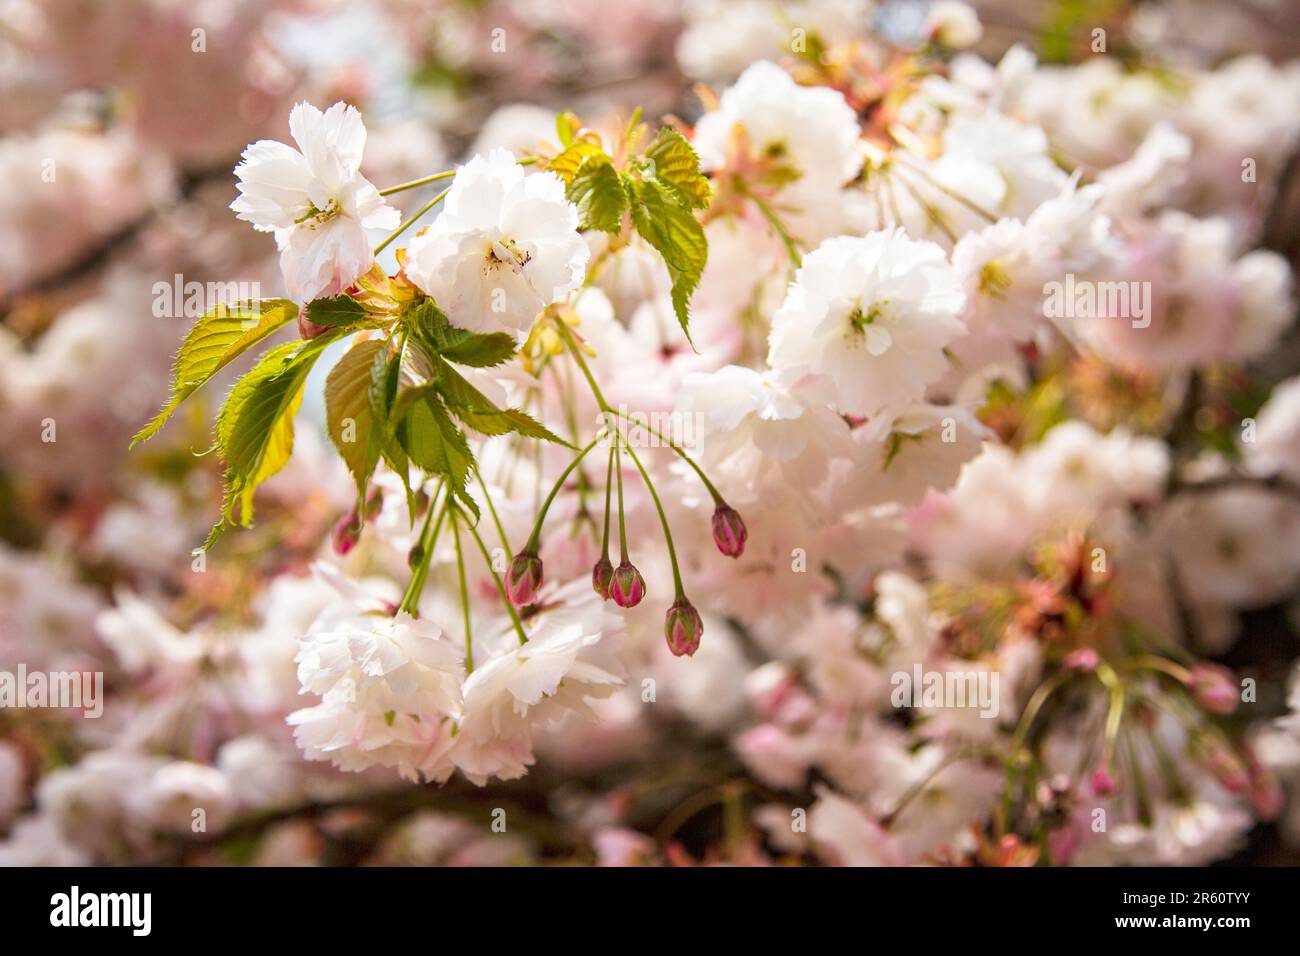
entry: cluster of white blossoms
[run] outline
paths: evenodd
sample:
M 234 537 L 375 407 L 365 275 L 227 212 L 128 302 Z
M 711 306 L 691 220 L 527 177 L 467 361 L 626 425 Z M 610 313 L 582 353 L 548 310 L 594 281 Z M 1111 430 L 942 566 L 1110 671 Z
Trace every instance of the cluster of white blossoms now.
M 1256 58 L 1154 69 L 1098 54 L 1074 66 L 1044 66 L 1021 45 L 991 63 L 971 51 L 983 32 L 969 5 L 938 1 L 913 17 L 865 0 L 586 4 L 511 16 L 510 57 L 481 56 L 481 35 L 504 15 L 498 0 L 433 16 L 399 0 L 367 4 L 415 63 L 474 92 L 393 122 L 368 83 L 335 71 L 242 125 L 240 163 L 141 244 L 191 262 L 230 261 L 266 288 L 256 307 L 212 302 L 189 327 L 164 398 L 161 364 L 183 329 L 119 317 L 150 314 L 137 261 L 62 315 L 31 301 L 0 337 L 0 516 L 15 527 L 0 546 L 0 659 L 104 673 L 109 694 L 102 724 L 46 713 L 0 747 L 0 862 L 132 862 L 229 848 L 222 833 L 263 832 L 256 862 L 317 862 L 340 828 L 391 798 L 393 779 L 450 788 L 445 807 L 385 826 L 367 861 L 507 862 L 554 859 L 559 850 L 512 821 L 508 841 L 452 815 L 459 795 L 548 788 L 538 804 L 583 860 L 683 863 L 679 814 L 655 802 L 680 785 L 689 802 L 729 793 L 727 840 L 702 852 L 709 863 L 1198 864 L 1232 855 L 1257 823 L 1281 815 L 1300 841 L 1300 755 L 1298 675 L 1285 718 L 1275 673 L 1220 665 L 1237 642 L 1275 642 L 1300 592 L 1300 380 L 1290 368 L 1297 305 L 1280 201 L 1300 131 L 1300 73 Z M 139 142 L 108 140 L 118 194 L 77 163 L 55 210 L 87 209 L 86 236 L 114 231 L 189 177 L 149 175 Z M 0 285 L 24 280 L 52 243 L 36 196 L 3 199 L 32 228 L 0 255 Z M 172 413 L 254 347 L 262 356 L 220 401 L 211 457 L 198 414 Z M 637 77 L 676 45 L 671 74 L 573 100 L 577 67 Z M 86 465 L 95 439 L 124 456 L 131 424 L 165 401 L 120 472 Z M 46 134 L 0 151 L 0 165 L 28 165 L 45 142 L 78 156 L 81 134 Z M 185 846 L 192 807 L 209 811 L 204 849 Z M 500 102 L 522 86 L 549 108 Z M 48 415 L 58 437 L 34 442 Z
M 603 611 L 590 591 L 571 595 L 572 606 L 547 615 L 526 631 L 527 642 L 520 643 L 506 621 L 500 635 L 489 622 L 474 636 L 479 666 L 467 668 L 463 647 L 433 623 L 400 611 L 395 615 L 377 604 L 363 610 L 367 600 L 345 585 L 349 597 L 321 613 L 301 643 L 296 659 L 302 692 L 320 696 L 322 702 L 288 716 L 307 759 L 328 760 L 343 770 L 358 771 L 377 765 L 394 768 L 406 779 L 444 782 L 457 768 L 480 785 L 490 778 L 511 779 L 522 776 L 533 762 L 533 733 L 569 711 L 590 714 L 590 702 L 608 696 L 622 681 L 623 668 L 616 654 L 621 631 L 618 618 Z

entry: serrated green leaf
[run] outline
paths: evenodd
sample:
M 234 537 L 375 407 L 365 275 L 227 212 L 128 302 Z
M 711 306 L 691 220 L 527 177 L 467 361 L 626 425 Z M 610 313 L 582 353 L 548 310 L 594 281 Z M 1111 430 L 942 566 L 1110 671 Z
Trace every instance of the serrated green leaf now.
M 564 445 L 568 444 L 530 416 L 518 409 L 500 409 L 446 362 L 438 358 L 435 362 L 436 376 L 435 386 L 449 411 L 466 426 L 485 435 L 495 436 L 511 432 Z
M 583 164 L 595 157 L 603 157 L 607 162 L 609 158 L 600 145 L 590 139 L 583 138 L 574 141 L 546 164 L 546 169 L 553 172 L 563 180 L 566 186 L 570 185 Z
M 666 187 L 655 181 L 644 181 L 625 176 L 625 184 L 631 204 L 632 221 L 638 233 L 661 254 L 672 278 L 671 299 L 680 324 L 689 341 L 689 299 L 698 285 L 707 260 L 708 250 L 707 240 L 702 227 L 692 212 L 677 203 Z
M 412 403 L 403 417 L 398 430 L 403 446 L 414 463 L 428 472 L 447 476 L 452 489 L 463 489 L 474 459 L 465 436 L 453 423 L 439 395 L 431 390 L 424 393 L 419 400 Z
M 325 385 L 326 420 L 329 434 L 356 482 L 359 495 L 363 497 L 379 456 L 379 437 L 374 434 L 369 391 L 375 355 L 386 350 L 386 343 L 378 339 L 368 339 L 357 344 L 340 358 L 327 377 Z
M 307 319 L 317 325 L 329 327 L 344 327 L 360 321 L 368 315 L 365 307 L 355 299 L 345 294 L 332 297 L 313 300 L 307 304 Z
M 173 369 L 172 394 L 159 413 L 133 437 L 131 445 L 147 440 L 157 434 L 180 404 L 235 358 L 276 331 L 299 314 L 297 304 L 285 299 L 247 301 L 217 306 L 198 319 L 187 335 L 178 353 Z
M 401 372 L 400 357 L 384 348 L 377 351 L 372 360 L 370 384 L 367 391 L 371 414 L 372 432 L 377 449 L 391 470 L 400 477 L 406 492 L 409 518 L 413 524 L 416 505 L 414 491 L 409 482 L 409 463 L 407 455 L 396 434 L 400 416 L 393 415 Z
M 516 352 L 517 344 L 513 336 L 506 333 L 479 334 L 454 326 L 432 301 L 426 299 L 412 309 L 410 319 L 418 342 L 430 352 L 440 354 L 450 361 L 472 367 L 493 367 L 508 361 Z
M 256 487 L 280 470 L 293 452 L 293 420 L 301 401 L 305 379 L 329 340 L 327 335 L 307 342 L 288 343 L 272 349 L 232 388 L 217 418 L 217 445 L 226 464 L 226 494 L 221 520 L 208 540 L 214 541 L 222 526 L 236 523 L 247 526 L 253 519 L 253 497 Z
M 681 133 L 670 127 L 663 127 L 644 155 L 654 163 L 653 175 L 687 208 L 702 209 L 707 206 L 711 195 L 711 185 L 701 171 L 698 156 L 690 144 Z
M 567 198 L 577 206 L 579 214 L 579 228 L 617 233 L 620 229 L 627 200 L 619 175 L 605 157 L 595 157 L 585 162 L 574 176 L 567 190 Z

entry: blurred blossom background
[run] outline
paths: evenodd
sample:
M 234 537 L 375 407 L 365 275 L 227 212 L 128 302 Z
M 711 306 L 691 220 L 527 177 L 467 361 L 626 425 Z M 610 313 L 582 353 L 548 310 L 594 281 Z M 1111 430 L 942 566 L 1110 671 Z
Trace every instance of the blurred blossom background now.
M 1300 342 L 1292 279 L 1300 236 L 1300 6 L 1288 0 L 926 3 L 922 0 L 0 0 L 0 619 L 0 670 L 102 672 L 103 716 L 56 708 L 0 707 L 0 864 L 420 865 L 585 864 L 1298 864 L 1300 856 Z M 745 558 L 720 570 L 698 491 L 670 455 L 655 465 L 706 626 L 700 652 L 687 662 L 662 647 L 665 562 L 658 552 L 641 563 L 657 607 L 627 615 L 624 683 L 586 721 L 569 716 L 537 734 L 534 765 L 518 779 L 417 784 L 380 765 L 352 773 L 304 756 L 286 716 L 308 704 L 294 657 L 343 575 L 394 601 L 402 593 L 409 533 L 395 486 L 356 547 L 339 556 L 331 538 L 356 493 L 326 434 L 320 387 L 337 349 L 311 373 L 290 463 L 259 491 L 257 523 L 200 550 L 223 497 L 220 461 L 204 453 L 218 401 L 248 357 L 185 405 L 160 437 L 127 453 L 131 437 L 166 399 L 172 358 L 194 319 L 186 283 L 285 293 L 273 240 L 235 218 L 233 168 L 250 142 L 287 139 L 292 105 L 353 103 L 366 120 L 365 177 L 381 187 L 432 174 L 499 146 L 527 156 L 554 150 L 557 112 L 572 111 L 590 128 L 615 129 L 637 109 L 689 129 L 701 154 L 719 96 L 759 60 L 780 63 L 801 85 L 836 88 L 857 115 L 868 169 L 889 179 L 888 148 L 927 156 L 949 219 L 938 229 L 929 208 L 893 209 L 866 171 L 814 198 L 789 225 L 803 247 L 896 225 L 941 247 L 967 289 L 966 336 L 924 398 L 970 417 L 969 443 L 908 462 L 937 419 L 898 424 L 883 439 L 859 418 L 821 497 L 807 495 L 806 457 L 703 455 L 750 528 Z M 711 260 L 694 302 L 693 352 L 663 304 L 663 268 L 631 247 L 603 274 L 580 319 L 610 397 L 643 410 L 702 409 L 760 384 L 689 378 L 731 365 L 763 370 L 769 328 L 790 280 L 780 235 L 752 211 L 706 218 Z M 1046 278 L 1067 271 L 1150 282 L 1151 327 L 1117 323 L 1055 331 L 1038 313 Z M 947 707 L 891 705 L 891 675 L 919 666 L 1000 673 L 1001 713 L 993 721 Z M 1104 258 L 1069 258 L 1102 248 L 1046 206 L 1071 181 L 1094 194 L 1108 225 Z M 503 521 L 519 541 L 564 459 L 545 457 L 532 481 L 504 498 Z M 597 550 L 579 536 L 550 535 L 547 575 L 583 581 Z M 642 493 L 628 512 L 634 533 L 654 534 L 657 518 Z M 1058 273 L 1016 272 L 1050 241 Z M 793 546 L 807 550 L 811 574 L 779 574 Z M 1120 735 L 1106 731 L 1110 702 L 1126 699 Z M 428 197 L 412 190 L 389 200 L 409 214 Z M 812 116 L 811 151 L 834 151 Z M 1005 317 L 1017 307 L 1037 324 L 1016 329 Z

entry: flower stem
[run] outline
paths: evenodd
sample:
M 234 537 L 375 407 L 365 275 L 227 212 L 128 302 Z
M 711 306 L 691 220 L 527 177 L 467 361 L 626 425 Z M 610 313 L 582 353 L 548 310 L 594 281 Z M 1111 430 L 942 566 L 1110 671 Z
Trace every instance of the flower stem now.
M 437 508 L 437 500 L 442 489 L 441 484 L 430 499 L 424 525 L 418 538 L 422 550 L 419 563 L 413 572 L 411 579 L 398 610 L 413 614 L 417 608 L 430 565 L 433 551 L 447 510 L 447 502 L 441 509 Z M 430 524 L 435 510 L 439 511 L 437 520 L 430 531 Z
M 446 196 L 451 187 L 447 187 L 440 192 L 380 243 L 373 251 L 376 256 L 417 220 L 430 210 Z
M 658 494 L 647 472 L 642 465 L 631 446 L 627 445 L 627 450 L 643 479 L 651 495 L 660 519 L 671 564 L 674 581 L 675 593 L 675 600 L 684 600 L 685 596 L 676 553 L 669 525 Z
M 539 510 L 536 521 L 525 548 L 525 552 L 532 553 L 539 547 L 541 531 L 546 515 L 553 501 L 569 475 L 577 466 L 586 455 L 600 440 L 599 435 L 581 449 L 559 477 Z
M 517 612 L 507 597 L 504 586 L 496 570 L 492 565 L 491 557 L 486 546 L 476 528 L 467 522 L 466 526 L 477 543 L 498 591 L 501 601 L 508 613 L 521 645 L 527 643 L 527 636 Z
M 482 476 L 476 469 L 475 474 L 478 480 L 485 500 L 494 523 L 496 527 L 507 556 L 512 554 L 505 530 L 500 520 Z
M 710 493 L 716 506 L 724 503 L 724 499 L 699 465 L 680 446 L 673 442 L 656 429 L 646 424 L 639 422 L 622 412 L 611 410 L 611 414 L 636 427 L 644 429 L 667 445 L 693 469 Z
M 455 543 L 459 584 L 460 598 L 462 607 L 465 631 L 466 671 L 468 675 L 473 672 L 472 627 L 467 582 L 459 532 L 459 521 L 457 515 L 453 511 L 450 522 Z
M 378 192 L 382 196 L 387 196 L 395 193 L 425 185 L 434 182 L 454 177 L 458 170 L 452 169 L 383 189 Z
M 604 522 L 602 544 L 602 558 L 608 561 L 609 551 L 609 544 L 611 497 L 611 488 L 613 481 L 613 473 L 615 457 L 615 447 L 611 446 L 608 462 L 604 514 Z
M 556 321 L 560 334 L 587 381 L 601 411 L 605 413 L 607 420 L 612 416 L 644 429 L 665 443 L 695 471 L 710 493 L 716 505 L 723 503 L 724 499 L 699 465 L 680 446 L 673 442 L 656 429 L 636 421 L 624 413 L 611 408 L 605 400 L 571 332 L 561 319 Z
M 379 195 L 386 196 L 446 179 L 453 178 L 459 170 L 451 169 L 380 190 Z M 533 156 L 517 160 L 520 165 L 529 165 L 538 162 L 540 157 Z
M 624 503 L 621 458 L 621 450 L 616 436 L 612 452 L 617 463 L 616 474 L 618 504 L 619 534 L 621 563 L 627 564 L 629 559 L 625 528 Z
M 794 240 L 769 204 L 759 196 L 748 189 L 743 183 L 738 183 L 738 190 L 741 194 L 752 200 L 756 207 L 778 235 L 785 247 L 788 257 L 795 268 L 801 267 L 801 257 Z

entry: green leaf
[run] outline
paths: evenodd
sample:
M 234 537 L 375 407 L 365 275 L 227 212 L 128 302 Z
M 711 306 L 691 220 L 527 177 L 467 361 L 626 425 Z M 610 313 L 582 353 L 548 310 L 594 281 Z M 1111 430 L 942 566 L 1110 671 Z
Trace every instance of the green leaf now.
M 173 369 L 172 394 L 158 414 L 133 437 L 131 445 L 147 440 L 157 434 L 180 404 L 235 358 L 276 331 L 299 314 L 297 304 L 285 299 L 270 299 L 218 305 L 198 319 L 187 335 L 178 353 Z
M 334 297 L 313 300 L 307 304 L 307 319 L 317 325 L 329 327 L 343 327 L 354 324 L 367 316 L 366 308 L 357 300 L 347 295 L 339 295 Z
M 409 464 L 408 457 L 397 436 L 397 428 L 401 417 L 394 414 L 401 372 L 400 357 L 395 354 L 390 356 L 386 347 L 377 351 L 372 359 L 370 384 L 367 391 L 371 415 L 371 429 L 376 448 L 390 468 L 402 481 L 407 494 L 408 516 L 413 523 L 416 503 L 414 492 L 409 482 Z
M 428 352 L 440 354 L 447 359 L 458 364 L 475 367 L 497 366 L 509 360 L 517 351 L 517 344 L 513 336 L 507 333 L 478 334 L 453 326 L 431 300 L 426 299 L 413 309 L 411 319 L 418 341 Z
M 583 229 L 594 229 L 614 233 L 619 232 L 627 199 L 618 174 L 606 157 L 591 158 L 581 166 L 567 189 L 567 198 L 576 205 L 579 213 L 579 227 Z
M 576 140 L 569 145 L 559 154 L 546 164 L 546 169 L 553 172 L 562 179 L 567 187 L 573 182 L 574 178 L 583 164 L 594 157 L 602 157 L 608 162 L 609 158 L 598 142 L 583 138 Z
M 465 436 L 453 423 L 441 398 L 437 393 L 430 390 L 423 393 L 418 401 L 412 402 L 398 429 L 403 445 L 413 462 L 428 472 L 447 475 L 452 489 L 463 489 L 474 460 Z
M 632 221 L 637 231 L 664 259 L 672 279 L 671 297 L 678 320 L 689 341 L 689 298 L 698 285 L 707 260 L 708 248 L 704 231 L 692 212 L 675 202 L 667 188 L 656 181 L 642 181 L 629 176 L 624 179 L 631 204 Z
M 671 191 L 678 201 L 689 208 L 702 209 L 707 206 L 711 195 L 711 187 L 708 179 L 701 173 L 698 156 L 690 144 L 681 133 L 670 127 L 663 127 L 655 140 L 646 151 L 645 156 L 654 163 L 654 177 Z
M 377 464 L 380 445 L 373 429 L 369 391 L 375 357 L 386 350 L 386 343 L 379 339 L 368 339 L 357 344 L 341 357 L 330 371 L 325 384 L 326 419 L 328 432 L 354 479 L 360 496 L 364 497 L 368 482 Z
M 280 470 L 293 452 L 293 420 L 300 403 L 307 375 L 332 337 L 323 335 L 308 342 L 290 342 L 272 349 L 232 388 L 217 418 L 217 445 L 226 464 L 226 496 L 221 519 L 209 537 L 209 545 L 224 526 L 235 522 L 247 527 L 253 519 L 253 495 L 256 487 Z
M 452 414 L 468 427 L 488 436 L 495 436 L 511 432 L 564 445 L 568 444 L 520 409 L 500 409 L 443 360 L 435 359 L 436 380 L 435 387 Z

